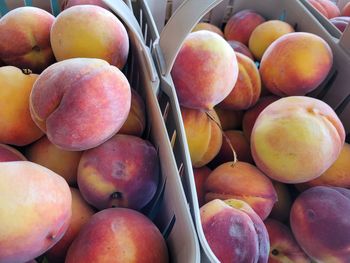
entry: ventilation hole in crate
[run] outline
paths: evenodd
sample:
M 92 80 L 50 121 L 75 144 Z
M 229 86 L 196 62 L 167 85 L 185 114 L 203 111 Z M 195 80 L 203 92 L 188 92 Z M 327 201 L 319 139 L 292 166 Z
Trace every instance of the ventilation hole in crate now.
M 0 17 L 4 15 L 8 12 L 8 8 L 6 3 L 5 0 L 0 0 Z
M 164 110 L 162 117 L 163 116 L 164 121 L 166 122 L 166 120 L 167 120 L 170 108 L 170 104 L 168 100 L 167 102 Z
M 339 115 L 341 114 L 348 105 L 350 102 L 350 95 L 348 95 L 336 109 L 335 112 Z
M 25 7 L 26 6 L 32 6 L 33 5 L 32 0 L 24 0 Z
M 295 32 L 298 32 L 298 23 L 295 23 L 293 27 Z
M 177 134 L 176 130 L 174 130 L 172 135 L 171 138 L 170 142 L 171 144 L 172 149 L 174 149 L 175 141 L 176 143 Z
M 60 13 L 61 9 L 60 2 L 59 0 L 51 0 L 51 7 L 52 13 L 55 17 L 56 16 Z
M 149 40 L 148 47 L 150 48 L 150 52 L 152 55 L 153 51 L 153 40 L 151 37 Z
M 350 134 L 349 132 L 346 136 L 346 140 L 345 138 L 346 143 L 350 143 Z
M 280 20 L 285 22 L 286 20 L 287 13 L 285 9 L 284 9 L 281 14 L 280 13 L 279 20 Z
M 149 25 L 145 24 L 144 31 L 144 38 L 146 41 L 148 34 L 148 26 Z
M 167 240 L 175 224 L 176 220 L 176 216 L 174 214 L 171 220 L 165 228 L 162 233 L 163 236 L 165 240 Z
M 178 170 L 180 178 L 183 178 L 184 172 L 184 165 L 185 164 L 181 163 L 179 169 Z
M 317 96 L 315 96 L 319 99 L 322 99 L 328 92 L 331 87 L 332 87 L 335 80 L 338 74 L 338 72 L 339 71 L 335 70 L 329 74 L 325 80 L 321 85 L 324 88 L 320 91 L 319 92 Z

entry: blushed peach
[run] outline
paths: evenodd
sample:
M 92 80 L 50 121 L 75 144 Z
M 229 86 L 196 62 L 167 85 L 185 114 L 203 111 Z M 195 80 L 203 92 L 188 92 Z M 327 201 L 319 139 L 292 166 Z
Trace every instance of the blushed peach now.
M 228 42 L 230 45 L 234 50 L 234 51 L 245 55 L 252 59 L 254 62 L 254 58 L 250 50 L 249 50 L 247 46 L 242 43 L 238 41 L 233 40 L 229 40 Z
M 62 2 L 61 7 L 62 10 L 69 8 L 73 6 L 80 5 L 96 5 L 104 8 L 108 10 L 110 10 L 108 5 L 103 2 L 105 1 L 101 0 L 66 0 Z
M 348 2 L 343 8 L 341 12 L 342 17 L 343 16 L 348 16 L 349 18 L 350 14 L 350 2 Z
M 23 161 L 27 160 L 22 154 L 21 152 L 10 146 L 4 144 L 0 144 L 0 162 L 19 161 Z
M 312 6 L 316 9 L 327 18 L 330 19 L 334 17 L 340 16 L 340 11 L 336 4 L 329 0 L 308 0 Z
M 196 188 L 197 195 L 198 201 L 200 207 L 205 204 L 205 182 L 211 172 L 211 171 L 208 167 L 204 166 L 200 168 L 193 168 L 193 171 Z
M 202 30 L 207 30 L 218 34 L 222 37 L 224 37 L 224 35 L 220 28 L 212 24 L 204 22 L 199 22 L 192 30 L 192 32 L 194 32 Z

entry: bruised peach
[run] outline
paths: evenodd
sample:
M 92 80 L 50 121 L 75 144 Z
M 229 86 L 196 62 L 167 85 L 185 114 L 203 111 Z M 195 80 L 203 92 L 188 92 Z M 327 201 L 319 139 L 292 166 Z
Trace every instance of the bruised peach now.
M 192 32 L 194 32 L 202 30 L 207 30 L 218 34 L 222 37 L 224 37 L 224 35 L 220 28 L 212 24 L 204 22 L 199 22 L 192 30 Z
M 200 168 L 193 168 L 193 171 L 196 188 L 197 195 L 198 201 L 200 207 L 205 204 L 205 190 L 204 185 L 205 187 L 205 182 L 211 172 L 211 171 L 208 167 L 204 166 Z
M 236 111 L 223 109 L 219 107 L 215 107 L 214 109 L 218 116 L 220 121 L 221 127 L 224 131 L 227 130 L 232 130 L 241 128 L 242 126 L 243 111 Z
M 234 50 L 234 51 L 245 55 L 254 61 L 254 58 L 251 52 L 248 48 L 247 46 L 246 46 L 242 43 L 238 41 L 232 40 L 228 41 L 228 42 L 230 45 Z
M 0 162 L 19 161 L 25 161 L 26 159 L 19 151 L 12 147 L 4 144 L 0 144 Z

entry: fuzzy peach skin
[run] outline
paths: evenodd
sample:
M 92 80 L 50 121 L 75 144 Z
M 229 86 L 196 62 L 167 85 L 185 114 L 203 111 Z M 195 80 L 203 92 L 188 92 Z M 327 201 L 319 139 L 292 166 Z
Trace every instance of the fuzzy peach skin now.
M 224 29 L 224 35 L 227 40 L 235 40 L 240 42 L 247 46 L 248 46 L 249 39 L 254 29 L 261 23 L 265 22 L 265 18 L 260 15 L 260 14 L 253 10 L 246 9 L 238 12 L 233 15 L 227 22 Z
M 280 99 L 267 106 L 260 114 L 255 123 L 251 137 L 251 149 L 253 158 L 258 168 L 274 180 L 286 183 L 300 183 L 312 180 L 318 177 L 323 173 L 335 162 L 339 155 L 343 146 L 345 137 L 344 127 L 336 114 L 331 107 L 322 101 L 313 98 L 302 96 L 293 96 Z
M 269 263 L 311 263 L 311 261 L 306 254 L 305 254 L 296 241 L 292 233 L 288 227 L 276 220 L 272 219 L 268 219 L 264 222 L 268 232 L 270 241 L 270 246 Z
M 217 106 L 214 109 L 218 116 L 220 121 L 221 126 L 224 131 L 227 130 L 241 129 L 242 125 L 243 111 L 236 111 L 223 109 Z
M 327 18 L 330 19 L 334 17 L 340 16 L 340 11 L 337 5 L 331 1 L 329 0 L 308 0 L 311 5 Z
M 194 32 L 202 30 L 207 30 L 218 34 L 222 37 L 224 37 L 224 35 L 220 28 L 212 24 L 205 22 L 199 22 L 192 30 L 192 32 Z
M 279 97 L 275 96 L 265 96 L 267 97 L 263 97 L 259 98 L 258 102 L 251 108 L 244 112 L 242 123 L 242 126 L 243 132 L 246 138 L 250 141 L 251 133 L 253 129 L 256 120 L 261 112 L 270 104 L 275 101 L 279 99 Z
M 26 6 L 14 9 L 9 12 L 0 19 L 0 59 L 8 65 L 12 65 L 24 69 L 29 69 L 36 73 L 39 73 L 55 61 L 55 60 L 50 43 L 50 30 L 55 18 L 54 16 L 44 10 L 39 8 Z
M 224 99 L 232 90 L 237 80 L 238 74 L 238 66 L 235 53 L 228 43 L 221 37 L 217 34 L 206 30 L 199 31 L 190 33 L 186 38 L 177 56 L 171 72 L 180 105 L 185 107 L 206 110 L 210 110 Z
M 350 15 L 350 2 L 346 4 L 343 8 L 341 12 L 341 16 L 345 16 L 349 17 Z
M 39 76 L 35 74 L 25 74 L 18 68 L 11 66 L 0 67 L 0 103 L 1 107 L 0 114 L 0 143 L 11 144 L 11 145 L 22 146 L 29 144 L 43 136 L 43 132 L 39 129 L 33 121 L 30 114 L 29 107 L 28 108 L 30 94 L 34 83 Z
M 21 152 L 10 146 L 4 144 L 0 144 L 0 162 L 19 161 L 26 161 L 27 159 L 23 156 Z
M 163 237 L 158 229 L 152 221 L 139 212 L 130 209 L 122 208 L 109 208 L 95 214 L 83 228 L 77 237 L 73 242 L 68 252 L 65 263 L 84 263 L 88 262 L 101 263 L 107 262 L 124 263 L 132 263 L 136 262 L 151 263 L 157 262 L 161 263 L 165 263 L 169 262 L 167 246 Z
M 247 46 L 246 46 L 242 43 L 238 41 L 233 40 L 229 40 L 231 41 L 228 41 L 229 45 L 234 49 L 234 51 L 245 55 L 247 56 L 254 61 L 254 58 L 251 52 L 248 48 Z
M 133 135 L 141 137 L 145 129 L 146 125 L 146 110 L 144 102 L 140 95 L 133 89 L 131 89 L 131 106 L 130 111 L 127 118 L 125 122 L 121 128 L 118 132 L 120 134 L 124 134 Z
M 46 136 L 45 136 L 40 139 L 27 147 L 25 150 L 25 154 L 29 161 L 39 164 L 49 169 L 63 177 L 67 182 L 71 186 L 76 184 L 77 179 L 77 170 L 81 156 L 82 152 L 76 151 L 68 151 L 60 149 L 50 142 Z
M 105 60 L 110 64 L 122 69 L 126 62 L 129 50 L 129 40 L 127 32 L 124 26 L 116 16 L 102 7 L 91 5 L 77 5 L 69 8 L 61 12 L 56 18 L 51 29 L 50 38 L 53 52 L 57 60 L 60 61 L 71 58 L 83 57 L 90 58 L 97 58 Z
M 327 43 L 321 38 L 314 34 L 303 32 L 297 32 L 284 35 L 279 38 L 270 45 L 265 52 L 261 60 L 260 68 L 260 72 L 262 80 L 267 89 L 272 93 L 279 96 L 283 96 L 304 95 L 318 87 L 327 76 L 333 64 L 333 58 L 332 51 Z
M 131 93 L 129 83 L 121 71 L 117 68 L 100 59 L 82 58 L 75 58 L 62 61 L 54 64 L 46 69 L 39 77 L 35 83 L 30 96 L 30 110 L 32 117 L 35 122 L 46 134 L 49 140 L 58 147 L 64 150 L 80 151 L 95 147 L 101 144 L 117 133 L 126 120 L 130 110 L 131 100 Z
M 249 39 L 249 49 L 253 54 L 256 59 L 260 61 L 263 55 L 266 50 L 271 44 L 273 42 L 283 35 L 294 32 L 293 27 L 287 23 L 283 21 L 277 20 L 269 20 L 257 26 L 252 33 Z
M 82 195 L 87 202 L 100 210 L 106 208 L 115 206 L 120 207 L 126 207 L 138 210 L 142 209 L 153 197 L 156 191 L 159 179 L 159 168 L 157 151 L 150 142 L 135 136 L 117 134 L 105 143 L 95 148 L 84 152 L 80 161 L 78 169 L 78 185 Z
M 198 201 L 200 207 L 205 204 L 205 182 L 211 172 L 211 168 L 210 170 L 207 166 L 204 166 L 200 168 L 193 168 L 193 171 L 196 189 Z
M 80 5 L 96 5 L 105 8 L 105 9 L 110 10 L 107 4 L 105 4 L 103 0 L 64 0 L 61 5 L 61 10 L 63 10 L 73 6 Z
M 223 200 L 232 198 L 242 200 L 248 203 L 263 220 L 268 217 L 274 204 L 277 200 L 277 194 L 270 179 L 261 172 L 254 166 L 250 164 L 238 161 L 237 163 L 229 162 L 225 163 L 219 166 L 211 172 L 205 183 L 206 194 L 205 197 L 206 202 L 216 199 L 220 199 Z
M 239 70 L 237 82 L 231 92 L 219 105 L 221 107 L 226 109 L 237 110 L 245 110 L 253 106 L 258 100 L 260 96 L 261 90 L 261 81 L 259 72 L 254 62 L 248 57 L 242 54 L 237 52 L 236 55 L 238 63 Z
M 226 202 L 216 199 L 209 202 L 200 208 L 200 214 L 203 231 L 210 247 L 215 255 L 221 263 L 234 262 L 250 262 L 267 263 L 269 250 L 269 238 L 263 222 L 249 206 L 245 201 L 231 199 Z
M 86 202 L 82 197 L 78 189 L 74 188 L 70 188 L 72 196 L 72 215 L 69 226 L 63 237 L 61 238 L 59 242 L 54 245 L 51 249 L 47 251 L 45 255 L 50 263 L 59 263 L 64 262 L 67 252 L 71 244 L 77 236 L 82 228 L 90 219 L 93 215 L 94 211 Z
M 0 262 L 4 263 L 25 262 L 30 260 L 42 254 L 60 240 L 68 228 L 71 216 L 71 207 L 72 199 L 68 184 L 63 178 L 46 168 L 31 162 L 25 161 L 20 161 L 16 162 L 0 162 L 0 190 L 1 194 L 0 205 Z
M 273 181 L 272 182 L 274 187 L 276 191 L 278 200 L 274 205 L 270 214 L 270 217 L 280 221 L 285 221 L 289 218 L 290 210 L 292 203 L 292 198 L 287 185 L 279 182 Z
M 220 127 L 220 122 L 217 115 L 214 110 L 208 112 L 192 109 L 181 107 L 181 112 L 184 126 L 192 164 L 193 168 L 198 168 L 203 166 L 209 163 L 218 153 L 221 147 L 222 143 L 222 133 Z M 210 118 L 208 114 L 211 116 Z
M 291 229 L 298 243 L 310 258 L 317 262 L 326 262 L 339 263 L 348 262 L 350 255 L 350 221 L 348 221 L 350 208 L 350 190 L 345 188 L 333 187 L 316 186 L 300 194 L 293 204 L 290 217 Z

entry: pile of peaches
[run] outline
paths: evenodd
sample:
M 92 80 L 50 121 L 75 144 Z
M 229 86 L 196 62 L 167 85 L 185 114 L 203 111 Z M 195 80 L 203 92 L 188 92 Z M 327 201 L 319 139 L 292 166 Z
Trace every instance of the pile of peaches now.
M 315 34 L 295 31 L 292 25 L 280 20 L 269 20 L 254 10 L 242 10 L 232 15 L 222 30 L 212 24 L 202 22 L 197 25 L 184 41 L 171 72 L 179 101 L 189 150 L 193 168 L 203 231 L 210 247 L 220 262 L 349 262 L 350 256 L 350 189 L 350 147 L 345 142 L 345 131 L 342 123 L 331 107 L 324 102 L 307 95 L 319 87 L 329 74 L 333 63 L 333 53 L 327 42 Z
M 101 1 L 65 1 L 62 12 L 56 17 L 40 8 L 26 6 L 14 9 L 0 18 L 0 245 L 0 263 L 40 262 L 45 257 L 46 262 L 95 262 L 168 262 L 168 248 L 162 235 L 143 210 L 151 201 L 156 192 L 159 179 L 159 159 L 156 149 L 145 137 L 146 111 L 143 99 L 130 85 L 123 72 L 129 53 L 129 36 L 123 24 Z M 98 5 L 83 5 L 91 2 Z

